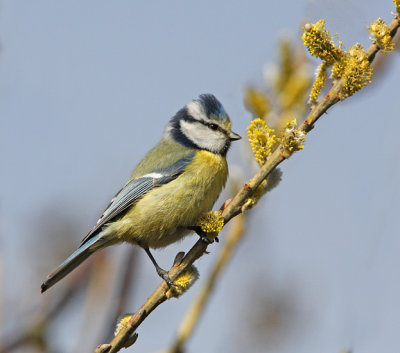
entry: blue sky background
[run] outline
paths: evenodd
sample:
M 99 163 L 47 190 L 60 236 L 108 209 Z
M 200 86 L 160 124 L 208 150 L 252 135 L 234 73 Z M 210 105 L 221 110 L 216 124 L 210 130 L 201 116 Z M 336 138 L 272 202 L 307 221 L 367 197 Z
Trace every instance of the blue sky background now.
M 0 205 L 0 279 L 4 285 L 0 298 L 6 304 L 0 310 L 1 337 L 19 325 L 10 319 L 32 313 L 32 308 L 57 295 L 57 286 L 44 296 L 39 294 L 40 282 L 78 243 L 94 223 L 108 201 L 124 182 L 135 164 L 158 140 L 168 119 L 187 102 L 202 93 L 211 92 L 219 98 L 230 115 L 234 130 L 243 135 L 251 117 L 242 105 L 243 89 L 248 84 L 262 84 L 262 65 L 277 60 L 277 42 L 283 33 L 298 39 L 301 21 L 324 18 L 331 33 L 339 32 L 346 48 L 358 41 L 367 47 L 369 43 L 366 27 L 377 16 L 391 21 L 392 1 L 301 1 L 283 2 L 261 1 L 144 2 L 122 1 L 8 1 L 0 1 L 0 154 L 2 162 Z M 398 352 L 400 347 L 400 267 L 399 186 L 400 174 L 398 138 L 400 127 L 398 95 L 399 54 L 396 50 L 372 86 L 328 111 L 309 135 L 304 150 L 282 165 L 283 181 L 250 215 L 249 233 L 224 276 L 189 346 L 189 352 L 338 352 L 344 348 L 353 348 L 354 352 Z M 132 351 L 152 352 L 162 348 L 171 341 L 175 329 L 198 287 L 199 283 L 183 298 L 163 304 L 139 329 L 139 339 Z M 55 346 L 61 343 L 67 353 L 76 348 L 85 298 L 81 295 L 51 330 Z M 37 236 L 41 221 L 47 217 L 74 222 L 76 232 L 68 241 L 70 247 L 43 264 L 42 256 L 51 254 L 53 243 Z M 282 334 L 269 335 L 257 322 L 257 314 L 269 298 L 283 298 L 288 318 L 282 321 Z M 159 282 L 149 260 L 141 255 L 140 277 L 134 284 L 130 310 L 134 312 Z M 193 238 L 155 253 L 160 262 L 167 268 L 177 251 L 188 249 L 194 242 Z M 247 169 L 245 140 L 234 145 L 229 156 L 230 166 Z M 218 245 L 211 245 L 211 255 L 198 262 L 200 273 L 205 274 L 213 261 Z M 88 328 L 87 351 L 102 342 Z M 126 246 L 110 250 L 110 255 L 117 263 Z

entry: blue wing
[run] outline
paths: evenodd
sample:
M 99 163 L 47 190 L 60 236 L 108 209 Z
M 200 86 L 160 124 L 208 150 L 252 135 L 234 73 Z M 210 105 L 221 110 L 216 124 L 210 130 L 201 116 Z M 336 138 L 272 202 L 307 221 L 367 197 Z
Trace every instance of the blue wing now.
M 150 190 L 154 188 L 167 183 L 175 179 L 183 172 L 187 165 L 191 163 L 196 153 L 193 153 L 183 158 L 166 168 L 160 169 L 156 169 L 150 173 L 129 181 L 125 185 L 116 195 L 112 200 L 100 218 L 95 226 L 82 241 L 81 245 L 85 243 L 97 234 L 106 223 L 121 215 L 140 198 Z

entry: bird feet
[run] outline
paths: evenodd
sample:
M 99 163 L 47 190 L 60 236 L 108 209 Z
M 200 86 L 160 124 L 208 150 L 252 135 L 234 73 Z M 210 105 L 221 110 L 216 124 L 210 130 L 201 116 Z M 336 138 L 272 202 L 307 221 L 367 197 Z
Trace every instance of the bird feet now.
M 169 278 L 168 271 L 165 270 L 159 267 L 156 267 L 157 274 L 170 286 L 180 287 L 176 284 Z

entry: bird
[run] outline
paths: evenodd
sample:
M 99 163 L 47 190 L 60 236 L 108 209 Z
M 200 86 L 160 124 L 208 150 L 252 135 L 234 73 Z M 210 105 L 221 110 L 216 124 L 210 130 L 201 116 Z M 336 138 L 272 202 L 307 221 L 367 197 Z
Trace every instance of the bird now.
M 169 284 L 174 285 L 168 276 L 168 272 L 159 266 L 149 249 L 163 248 L 182 239 L 193 231 L 197 232 L 204 241 L 208 239 L 195 223 L 199 217 L 212 208 L 227 181 L 228 171 L 226 156 L 232 141 L 239 140 L 241 136 L 232 131 L 230 119 L 224 108 L 213 94 L 203 94 L 188 103 L 169 120 L 161 139 L 143 158 L 134 169 L 128 181 L 111 201 L 91 231 L 85 236 L 77 250 L 49 274 L 41 286 L 42 293 L 62 279 L 95 252 L 109 246 L 125 242 L 142 247 L 149 257 L 155 267 L 157 274 Z

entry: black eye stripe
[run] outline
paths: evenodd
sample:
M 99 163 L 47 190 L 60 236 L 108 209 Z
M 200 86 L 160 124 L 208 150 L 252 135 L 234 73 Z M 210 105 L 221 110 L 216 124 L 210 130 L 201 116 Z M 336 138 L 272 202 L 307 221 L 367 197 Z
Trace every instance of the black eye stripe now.
M 219 131 L 224 132 L 226 131 L 218 125 L 218 124 L 206 121 L 198 121 L 201 123 L 211 129 L 215 131 Z
M 219 131 L 223 133 L 228 136 L 228 134 L 226 130 L 219 125 L 213 122 L 209 121 L 195 119 L 195 118 L 188 114 L 187 110 L 186 108 L 179 112 L 178 113 L 180 113 L 180 116 L 177 115 L 175 119 L 176 124 L 181 120 L 192 123 L 199 123 L 215 131 Z

